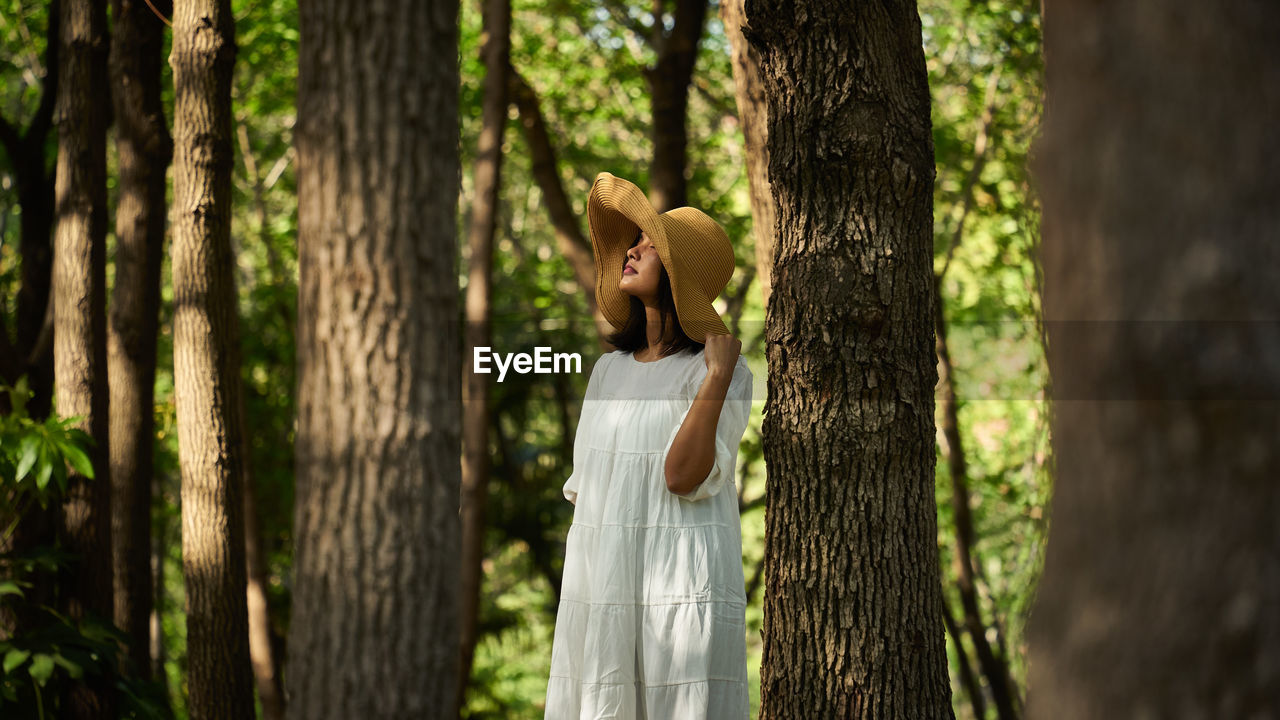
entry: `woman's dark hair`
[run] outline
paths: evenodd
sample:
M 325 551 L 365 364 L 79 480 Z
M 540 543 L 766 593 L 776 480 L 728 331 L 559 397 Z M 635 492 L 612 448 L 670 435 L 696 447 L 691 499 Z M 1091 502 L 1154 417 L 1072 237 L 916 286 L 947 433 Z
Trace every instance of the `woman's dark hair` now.
M 665 338 L 667 318 L 669 314 L 674 324 L 674 337 L 665 355 L 673 355 L 686 349 L 693 348 L 695 352 L 703 348 L 705 344 L 696 342 L 685 333 L 679 323 L 668 275 L 665 267 L 660 265 L 660 275 L 657 290 L 658 307 L 662 314 L 661 328 L 661 336 Z M 644 305 L 641 300 L 633 296 L 629 296 L 630 308 L 628 321 L 622 329 L 607 336 L 606 340 L 620 350 L 633 352 L 646 348 L 648 344 L 647 331 L 647 318 Z M 641 239 L 641 232 L 639 231 L 628 249 L 635 247 Z

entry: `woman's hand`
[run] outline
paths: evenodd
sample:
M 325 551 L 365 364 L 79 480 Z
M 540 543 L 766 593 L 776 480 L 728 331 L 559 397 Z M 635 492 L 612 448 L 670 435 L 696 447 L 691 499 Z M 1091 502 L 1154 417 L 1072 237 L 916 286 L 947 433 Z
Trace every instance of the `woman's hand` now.
M 707 334 L 704 349 L 704 357 L 708 370 L 708 374 L 722 373 L 732 377 L 741 349 L 741 341 L 728 334 Z

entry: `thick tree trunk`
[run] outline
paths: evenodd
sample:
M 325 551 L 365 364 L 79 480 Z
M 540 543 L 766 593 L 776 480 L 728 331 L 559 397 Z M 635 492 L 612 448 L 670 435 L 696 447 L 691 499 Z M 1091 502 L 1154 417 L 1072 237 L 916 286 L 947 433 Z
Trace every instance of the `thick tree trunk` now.
M 172 58 L 175 93 L 174 212 L 172 262 L 174 297 L 174 373 L 180 455 L 183 559 L 187 597 L 188 705 L 192 718 L 254 718 L 254 701 L 248 642 L 242 477 L 243 447 L 238 411 L 241 400 L 238 321 L 230 240 L 232 163 L 231 84 L 236 51 L 234 22 L 229 0 L 194 0 L 175 4 Z
M 747 0 L 748 40 L 758 49 L 769 108 L 769 175 L 778 214 L 778 239 L 768 317 L 769 390 L 764 429 L 768 477 L 761 717 L 765 719 L 952 717 L 938 555 L 934 470 L 934 356 L 932 264 L 932 182 L 934 174 L 929 98 L 919 19 L 913 1 L 900 0 L 885 7 L 837 2 L 770 3 Z
M 161 102 L 162 22 L 146 5 L 128 0 L 112 0 L 113 40 L 109 62 L 113 103 L 117 125 L 118 186 L 115 275 L 109 321 L 108 348 L 110 399 L 110 444 L 113 517 L 112 530 L 116 624 L 130 637 L 130 655 L 140 676 L 150 680 L 151 551 L 151 495 L 154 424 L 154 390 L 161 267 L 166 226 L 166 170 L 172 158 L 172 142 Z M 162 3 L 156 7 L 167 16 L 171 14 L 171 5 Z
M 108 399 L 106 343 L 105 246 L 108 220 L 106 202 L 106 131 L 110 100 L 106 90 L 108 42 L 105 3 L 93 0 L 63 0 L 60 21 L 60 79 L 57 104 L 58 146 L 52 291 L 54 296 L 54 373 L 58 416 L 81 416 L 80 426 L 95 442 L 90 454 L 95 477 L 70 476 L 61 514 L 61 541 L 75 557 L 61 575 L 59 604 L 65 614 L 76 620 L 93 615 L 104 621 L 113 619 L 111 560 L 111 492 L 108 447 Z M 115 690 L 107 681 L 78 682 L 67 699 L 68 718 L 108 718 L 114 714 Z
M 1046 116 L 1037 169 L 1043 201 L 1044 304 L 1055 412 L 1052 437 L 1057 474 L 1044 572 L 1028 631 L 1030 645 L 1028 717 L 1061 720 L 1102 717 L 1274 718 L 1280 696 L 1280 553 L 1280 443 L 1280 296 L 1274 291 L 1280 232 L 1280 139 L 1274 127 L 1280 108 L 1280 7 L 1273 3 L 1188 4 L 1166 0 L 1140 0 L 1129 3 L 1055 3 L 1045 16 Z
M 486 68 L 482 114 L 482 125 L 474 171 L 474 195 L 468 238 L 470 261 L 466 299 L 466 341 L 464 358 L 472 359 L 475 348 L 490 346 L 490 313 L 492 289 L 493 247 L 501 183 L 502 144 L 507 118 L 507 73 L 510 66 L 510 0 L 486 0 L 484 7 L 484 43 L 482 53 Z M 454 716 L 463 708 L 475 652 L 482 580 L 486 506 L 490 469 L 488 404 L 490 375 L 472 373 L 468 361 L 464 379 L 463 457 L 460 513 L 462 526 L 459 684 Z
M 767 107 L 764 86 L 760 76 L 758 52 L 748 43 L 741 29 L 746 24 L 743 8 L 744 0 L 720 0 L 720 16 L 730 44 L 739 124 L 743 131 L 755 244 L 756 273 L 764 305 L 767 309 L 772 285 L 772 270 L 776 232 L 776 210 L 768 180 Z
M 299 369 L 294 587 L 287 672 L 288 716 L 297 719 L 435 717 L 453 705 L 458 686 L 458 618 L 461 377 L 456 262 L 455 211 L 458 189 L 458 4 L 449 0 L 375 0 L 361 4 L 315 0 L 302 3 L 297 133 L 299 180 Z
M 656 64 L 643 70 L 649 87 L 652 112 L 651 135 L 653 146 L 649 194 L 651 202 L 659 212 L 687 205 L 687 126 L 688 92 L 707 13 L 708 0 L 676 0 L 671 31 L 663 36 L 661 16 L 654 22 L 654 42 L 657 58 Z M 663 3 L 657 0 L 654 7 L 661 8 Z

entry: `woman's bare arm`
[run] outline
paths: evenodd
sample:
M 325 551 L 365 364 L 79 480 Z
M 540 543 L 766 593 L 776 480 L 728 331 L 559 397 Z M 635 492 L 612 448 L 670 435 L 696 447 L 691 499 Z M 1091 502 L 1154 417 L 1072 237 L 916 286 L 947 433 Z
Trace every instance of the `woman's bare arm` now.
M 716 429 L 733 371 L 732 367 L 726 370 L 719 368 L 708 370 L 691 407 L 669 449 L 664 468 L 667 486 L 671 492 L 682 495 L 691 492 L 707 477 L 714 465 Z
M 668 489 L 674 493 L 684 495 L 694 490 L 709 474 L 714 466 L 715 458 L 716 430 L 728 389 L 732 380 L 741 349 L 741 342 L 730 335 L 709 335 L 705 337 L 704 358 L 708 369 L 691 407 L 669 449 L 664 469 Z

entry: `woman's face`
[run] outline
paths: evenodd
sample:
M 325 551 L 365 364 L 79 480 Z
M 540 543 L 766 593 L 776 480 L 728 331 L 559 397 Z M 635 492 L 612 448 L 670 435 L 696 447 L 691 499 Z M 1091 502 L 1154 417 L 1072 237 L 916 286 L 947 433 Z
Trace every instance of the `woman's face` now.
M 634 242 L 627 252 L 622 275 L 618 286 L 621 291 L 645 301 L 656 299 L 662 265 L 658 253 L 650 238 L 642 232 L 638 240 Z

